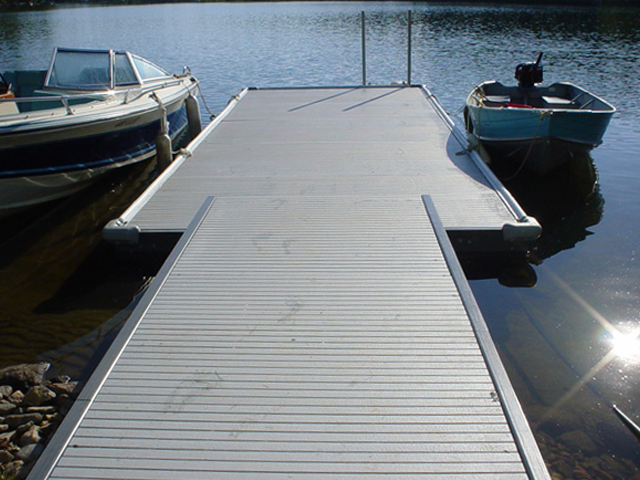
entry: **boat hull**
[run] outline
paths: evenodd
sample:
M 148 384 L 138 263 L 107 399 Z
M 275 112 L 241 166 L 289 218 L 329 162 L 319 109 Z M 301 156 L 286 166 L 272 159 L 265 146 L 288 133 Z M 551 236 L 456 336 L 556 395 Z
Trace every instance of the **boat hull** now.
M 544 175 L 561 167 L 575 158 L 587 154 L 592 148 L 592 146 L 560 140 L 551 136 L 523 141 L 482 141 L 482 145 L 491 158 L 492 165 L 498 169 L 502 176 L 508 176 L 523 169 L 538 175 Z
M 114 169 L 133 164 L 153 157 L 156 153 L 156 137 L 161 128 L 161 117 L 157 103 L 146 102 L 146 105 L 134 104 L 113 112 L 90 117 L 72 116 L 49 122 L 37 119 L 30 122 L 16 122 L 0 131 L 0 219 L 29 207 L 70 195 L 88 186 L 99 177 Z M 165 105 L 170 138 L 174 141 L 188 128 L 189 120 L 185 102 L 191 93 L 189 89 L 182 88 L 170 97 Z
M 512 99 L 517 91 L 514 87 L 505 87 L 496 82 L 486 82 L 476 88 L 468 97 L 464 111 L 465 126 L 468 132 L 479 141 L 493 157 L 498 156 L 500 161 L 526 162 L 525 166 L 528 170 L 543 174 L 561 165 L 572 157 L 571 151 L 588 151 L 601 143 L 614 112 L 615 108 L 600 98 L 572 84 L 555 84 L 545 89 L 535 90 L 537 96 L 530 102 L 534 105 L 513 103 Z M 568 99 L 551 96 L 560 92 L 564 95 L 583 98 L 583 103 L 573 103 Z

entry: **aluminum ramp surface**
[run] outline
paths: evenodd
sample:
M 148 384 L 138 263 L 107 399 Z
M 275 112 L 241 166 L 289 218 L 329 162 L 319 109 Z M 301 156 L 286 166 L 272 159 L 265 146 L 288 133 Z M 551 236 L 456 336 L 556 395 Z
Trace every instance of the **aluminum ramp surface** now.
M 308 196 L 363 195 L 390 196 L 411 194 L 431 196 L 448 231 L 488 231 L 518 239 L 531 240 L 539 236 L 540 228 L 536 221 L 527 217 L 510 195 L 476 154 L 465 151 L 466 142 L 455 135 L 456 130 L 447 115 L 424 87 L 360 87 L 356 88 L 315 88 L 248 90 L 230 105 L 192 144 L 193 156 L 179 158 L 122 217 L 109 224 L 105 230 L 105 238 L 115 242 L 137 242 L 140 235 L 184 231 L 206 196 Z
M 428 198 L 409 195 L 392 197 L 350 196 L 220 197 L 205 205 L 184 235 L 103 360 L 32 473 L 31 479 L 328 479 L 502 479 L 549 478 L 534 441 L 446 235 Z

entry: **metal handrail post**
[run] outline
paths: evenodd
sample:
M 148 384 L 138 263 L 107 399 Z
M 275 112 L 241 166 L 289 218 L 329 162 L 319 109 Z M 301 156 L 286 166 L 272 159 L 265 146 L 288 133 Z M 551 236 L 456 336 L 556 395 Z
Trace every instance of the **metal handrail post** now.
M 412 64 L 411 66 L 412 52 L 412 13 L 410 9 L 408 12 L 408 56 L 407 63 L 408 67 L 407 76 L 407 84 L 411 86 L 411 72 Z
M 361 13 L 361 33 L 362 55 L 362 82 L 363 86 L 366 85 L 366 58 L 365 35 L 365 13 L 363 10 Z

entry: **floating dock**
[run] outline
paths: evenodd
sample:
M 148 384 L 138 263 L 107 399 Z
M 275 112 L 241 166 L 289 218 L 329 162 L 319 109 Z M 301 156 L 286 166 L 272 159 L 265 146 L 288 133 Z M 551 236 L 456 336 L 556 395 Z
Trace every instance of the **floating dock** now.
M 110 223 L 105 230 L 105 237 L 113 242 L 136 243 L 163 235 L 182 234 L 207 196 L 367 196 L 430 195 L 447 230 L 455 242 L 459 234 L 467 244 L 471 238 L 477 249 L 499 250 L 512 247 L 520 241 L 534 240 L 540 233 L 539 223 L 527 216 L 477 155 L 466 151 L 467 142 L 425 87 L 361 87 L 357 88 L 317 88 L 245 90 L 212 122 L 192 145 L 193 156 L 183 155 L 118 219 Z
M 192 144 L 193 155 L 173 166 L 105 235 L 115 241 L 136 243 L 148 235 L 181 234 L 181 238 L 30 474 L 29 479 L 357 479 L 550 479 L 544 463 L 450 242 L 451 230 L 462 229 L 497 232 L 505 242 L 526 240 L 539 226 L 497 189 L 463 149 L 424 88 L 259 90 L 247 92 Z M 460 180 L 457 196 L 447 189 Z

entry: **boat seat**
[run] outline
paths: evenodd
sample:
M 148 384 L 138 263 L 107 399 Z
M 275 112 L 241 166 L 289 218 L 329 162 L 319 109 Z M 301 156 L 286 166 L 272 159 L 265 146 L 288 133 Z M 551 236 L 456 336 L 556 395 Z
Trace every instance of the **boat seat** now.
M 17 106 L 16 102 L 11 101 L 9 102 L 0 102 L 0 115 L 7 115 L 16 114 L 20 113 L 20 112 Z
M 564 98 L 560 97 L 550 96 L 542 96 L 543 101 L 545 102 L 545 106 L 552 108 L 574 109 L 577 108 L 576 103 L 569 99 Z
M 486 101 L 488 101 L 494 103 L 508 103 L 511 99 L 509 95 L 489 95 L 485 96 Z

